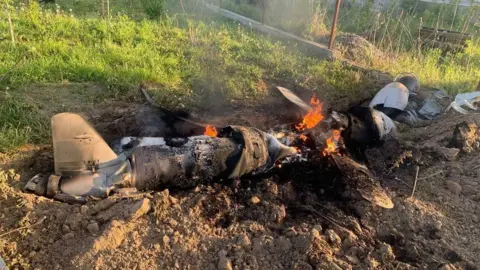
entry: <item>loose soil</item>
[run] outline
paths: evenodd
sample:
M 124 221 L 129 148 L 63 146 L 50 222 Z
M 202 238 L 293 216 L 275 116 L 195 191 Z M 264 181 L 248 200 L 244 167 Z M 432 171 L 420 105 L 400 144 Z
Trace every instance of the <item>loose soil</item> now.
M 476 269 L 480 264 L 480 230 L 478 223 L 480 216 L 480 150 L 474 150 L 469 153 L 458 153 L 449 148 L 455 125 L 467 120 L 480 126 L 480 115 L 457 115 L 452 113 L 441 117 L 426 128 L 402 128 L 399 141 L 388 141 L 378 148 L 366 151 L 369 165 L 394 201 L 395 207 L 389 210 L 381 209 L 363 201 L 338 200 L 319 191 L 297 185 L 302 179 L 280 181 L 275 177 L 260 180 L 246 179 L 239 185 L 223 185 L 219 183 L 197 187 L 191 190 L 162 190 L 129 197 L 118 196 L 80 206 L 62 203 L 22 192 L 23 185 L 36 173 L 53 171 L 52 146 L 23 146 L 13 153 L 1 155 L 0 167 L 4 172 L 0 177 L 0 255 L 12 269 L 216 269 Z M 86 116 L 107 140 L 126 135 L 160 136 L 169 130 L 158 126 L 158 111 L 142 103 L 109 103 L 98 107 L 94 101 L 83 101 L 82 105 L 75 105 L 75 110 Z M 237 105 L 233 110 L 218 111 L 194 110 L 191 115 L 203 119 L 210 119 L 213 124 L 245 124 L 265 129 L 296 119 L 296 114 L 290 112 L 289 104 L 275 93 L 261 102 Z M 419 175 L 414 196 L 411 197 L 416 169 L 419 165 Z M 62 110 L 49 110 L 46 115 Z

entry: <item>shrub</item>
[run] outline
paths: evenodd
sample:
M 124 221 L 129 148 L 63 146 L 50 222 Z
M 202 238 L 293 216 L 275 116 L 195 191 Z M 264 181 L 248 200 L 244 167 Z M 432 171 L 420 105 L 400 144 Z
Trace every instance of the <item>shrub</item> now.
M 162 14 L 164 10 L 164 0 L 141 0 L 141 3 L 145 13 L 150 19 L 155 19 L 159 18 Z

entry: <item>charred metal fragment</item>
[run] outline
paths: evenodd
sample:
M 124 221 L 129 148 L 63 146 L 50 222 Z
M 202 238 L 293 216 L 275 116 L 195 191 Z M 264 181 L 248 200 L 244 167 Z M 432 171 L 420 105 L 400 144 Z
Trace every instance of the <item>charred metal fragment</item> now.
M 381 112 L 366 107 L 354 106 L 348 111 L 349 121 L 349 125 L 347 131 L 347 140 L 351 140 L 357 143 L 365 145 L 373 145 L 377 144 L 386 136 L 395 131 L 395 126 L 390 118 Z
M 377 145 L 382 140 L 391 135 L 395 136 L 396 128 L 392 119 L 382 112 L 368 107 L 355 106 L 348 110 L 343 112 L 329 112 L 329 115 L 323 122 L 329 125 L 327 129 L 338 129 L 342 130 L 342 135 L 349 146 L 372 146 Z M 284 97 L 296 105 L 303 111 L 312 110 L 312 107 L 302 100 L 291 91 L 282 87 L 277 87 Z M 409 77 L 404 80 L 409 82 L 409 86 L 414 87 L 415 83 L 415 77 Z M 408 99 L 408 89 L 399 82 L 397 84 L 401 84 L 407 93 L 407 101 Z M 404 105 L 406 106 L 406 101 Z
M 80 197 L 79 203 L 87 198 L 104 198 L 119 189 L 134 187 L 139 190 L 153 190 L 161 187 L 186 188 L 217 179 L 236 179 L 246 175 L 265 171 L 272 167 L 277 159 L 296 153 L 296 149 L 282 144 L 271 135 L 257 129 L 239 126 L 230 126 L 222 129 L 218 137 L 199 136 L 188 138 L 175 139 L 126 137 L 116 143 L 117 153 L 113 152 L 88 122 L 78 115 L 69 113 L 63 113 L 52 117 L 52 129 L 54 150 L 55 172 L 47 181 L 39 177 L 32 179 L 25 188 L 28 191 L 66 201 L 74 201 Z M 74 123 L 74 128 L 68 125 Z M 42 187 L 46 184 L 46 190 Z
M 394 204 L 379 183 L 373 176 L 370 171 L 366 166 L 360 164 L 347 156 L 343 156 L 333 155 L 332 157 L 339 168 L 342 176 L 342 180 L 346 185 L 350 191 L 356 192 L 362 198 L 374 204 L 383 208 L 389 209 L 393 208 Z
M 345 112 L 332 112 L 331 116 L 333 120 L 331 126 L 334 126 L 342 131 L 342 136 L 348 150 L 362 153 L 367 147 L 378 146 L 388 137 L 394 137 L 396 134 L 396 126 L 390 118 L 381 112 L 367 107 L 356 106 Z
M 152 190 L 167 186 L 181 188 L 191 187 L 200 184 L 211 181 L 215 178 L 228 177 L 228 172 L 233 171 L 234 165 L 238 161 L 242 149 L 232 141 L 226 138 L 212 138 L 204 136 L 205 137 L 196 137 L 181 147 L 159 146 L 149 146 L 137 148 L 133 153 L 132 158 L 134 182 L 133 185 L 140 190 Z
M 303 153 L 287 157 L 281 164 L 282 166 L 276 169 L 276 173 L 282 181 L 289 181 L 292 179 L 298 179 L 292 182 L 295 186 L 301 189 L 315 190 L 319 196 L 326 197 L 331 200 L 352 200 L 357 201 L 366 200 L 373 204 L 383 208 L 389 209 L 393 207 L 393 202 L 374 176 L 368 168 L 346 155 L 338 155 L 336 154 L 322 157 L 311 153 Z

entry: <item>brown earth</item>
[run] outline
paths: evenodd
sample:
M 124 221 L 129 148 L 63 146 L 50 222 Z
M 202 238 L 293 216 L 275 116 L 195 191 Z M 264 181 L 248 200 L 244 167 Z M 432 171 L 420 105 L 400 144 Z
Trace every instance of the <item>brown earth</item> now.
M 23 193 L 21 189 L 28 179 L 36 173 L 52 171 L 53 160 L 50 146 L 25 146 L 0 158 L 0 248 L 0 255 L 12 269 L 152 269 L 415 269 L 476 269 L 480 264 L 478 256 L 480 245 L 479 210 L 480 192 L 480 152 L 460 153 L 449 148 L 455 125 L 467 120 L 480 125 L 480 115 L 450 115 L 442 117 L 426 128 L 402 129 L 400 142 L 388 141 L 382 147 L 367 151 L 369 165 L 381 180 L 396 205 L 390 210 L 376 208 L 366 202 L 338 200 L 335 196 L 297 185 L 302 179 L 280 181 L 275 177 L 259 180 L 246 178 L 239 187 L 217 184 L 200 186 L 192 190 L 164 190 L 139 195 L 135 197 L 115 197 L 81 206 L 62 203 L 45 198 Z M 73 101 L 71 110 L 82 112 L 108 140 L 124 135 L 140 135 L 144 127 L 155 124 L 155 111 L 141 104 L 111 103 L 107 106 L 96 106 L 94 100 L 77 107 Z M 195 116 L 206 119 L 215 114 L 214 123 L 247 124 L 267 129 L 291 117 L 287 104 L 273 94 L 264 104 L 238 105 L 235 111 L 225 111 L 223 115 L 206 110 L 193 112 Z M 414 197 L 410 198 L 417 165 L 419 176 Z M 137 116 L 151 114 L 151 120 Z M 51 110 L 47 115 L 59 110 Z

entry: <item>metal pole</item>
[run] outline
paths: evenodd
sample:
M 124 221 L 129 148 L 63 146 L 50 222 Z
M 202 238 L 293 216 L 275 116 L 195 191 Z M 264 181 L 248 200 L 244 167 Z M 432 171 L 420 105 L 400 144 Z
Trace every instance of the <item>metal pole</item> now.
M 415 177 L 414 184 L 411 195 L 410 197 L 413 198 L 416 188 L 417 184 L 418 177 L 419 171 L 419 166 L 416 166 L 416 172 Z
M 333 49 L 333 46 L 336 33 L 337 22 L 339 10 L 341 2 L 341 0 L 337 0 L 336 3 L 335 11 L 332 24 L 330 40 L 328 49 Z

